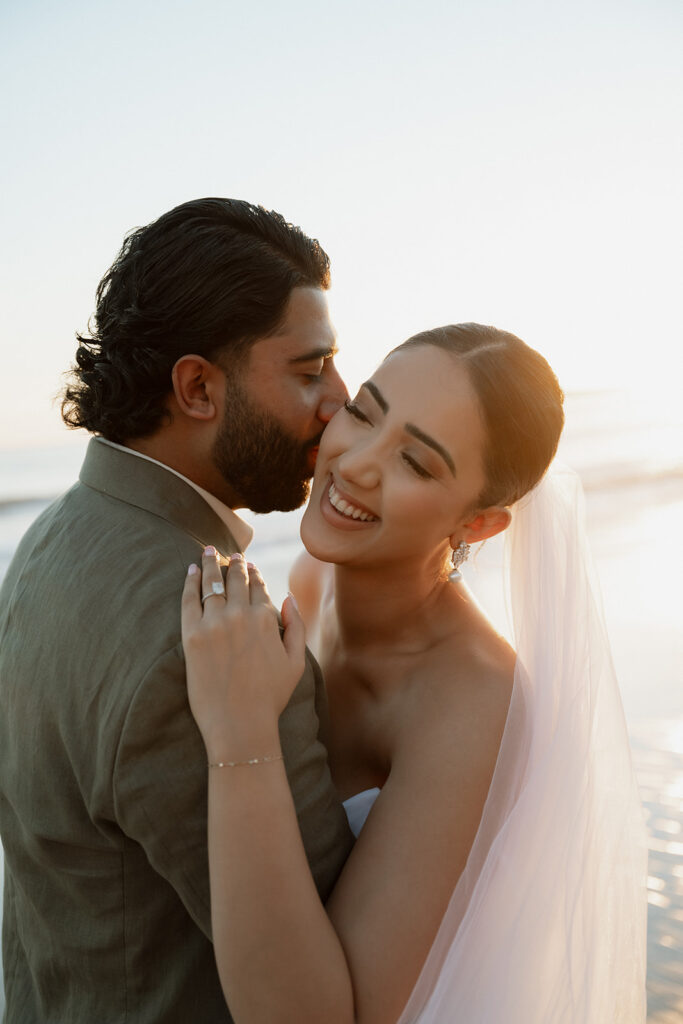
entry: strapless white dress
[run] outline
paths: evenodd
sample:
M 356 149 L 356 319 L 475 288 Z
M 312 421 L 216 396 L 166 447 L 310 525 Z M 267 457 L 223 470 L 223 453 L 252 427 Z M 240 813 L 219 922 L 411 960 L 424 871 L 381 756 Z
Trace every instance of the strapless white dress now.
M 380 791 L 381 790 L 376 787 L 361 792 L 347 799 L 343 804 L 352 833 L 357 838 L 369 814 Z
M 599 592 L 585 538 L 583 497 L 576 475 L 556 466 L 533 492 L 514 507 L 509 543 L 509 604 L 513 613 L 517 665 L 510 709 L 493 778 L 476 838 L 415 988 L 397 1024 L 645 1024 L 645 984 L 647 844 L 643 816 L 632 767 L 623 711 L 604 625 Z M 353 832 L 359 834 L 378 794 L 376 789 L 358 793 L 344 804 Z

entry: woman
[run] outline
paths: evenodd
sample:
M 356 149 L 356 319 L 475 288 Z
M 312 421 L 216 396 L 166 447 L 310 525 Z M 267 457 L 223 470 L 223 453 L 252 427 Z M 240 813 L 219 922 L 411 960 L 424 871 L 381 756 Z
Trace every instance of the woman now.
M 233 555 L 223 597 L 219 566 L 210 555 L 189 572 L 182 606 L 190 704 L 206 744 L 209 772 L 209 848 L 215 952 L 224 991 L 236 1021 L 499 1022 L 599 1022 L 644 1020 L 643 972 L 642 831 L 620 709 L 586 572 L 567 482 L 542 486 L 519 518 L 513 568 L 518 656 L 495 631 L 447 562 L 509 526 L 512 507 L 539 483 L 555 453 L 563 422 L 561 389 L 545 360 L 513 335 L 474 324 L 419 334 L 394 351 L 329 425 L 323 438 L 301 536 L 309 553 L 296 567 L 293 582 L 310 637 L 315 637 L 330 699 L 329 765 L 352 818 L 372 808 L 326 908 L 319 902 L 304 856 L 279 748 L 277 723 L 303 667 L 304 624 L 291 598 L 284 605 L 282 643 L 259 571 Z

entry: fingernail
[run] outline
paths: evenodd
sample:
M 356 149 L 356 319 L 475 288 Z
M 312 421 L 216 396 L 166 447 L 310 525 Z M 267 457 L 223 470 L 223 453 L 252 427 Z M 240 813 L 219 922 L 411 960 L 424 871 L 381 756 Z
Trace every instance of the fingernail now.
M 208 557 L 217 557 L 218 553 L 216 548 L 212 545 L 208 545 L 210 546 L 205 547 L 203 554 Z
M 232 553 L 230 556 L 230 561 L 239 561 L 244 559 L 243 553 L 239 552 L 235 552 L 237 553 Z
M 251 570 L 256 570 L 256 567 L 254 563 L 252 562 L 247 562 L 247 567 Z
M 193 563 L 188 566 L 188 576 L 193 576 L 200 572 L 199 567 Z
M 294 596 L 291 592 L 288 592 L 288 597 L 291 601 L 294 606 L 298 613 L 299 611 L 299 607 L 295 597 Z

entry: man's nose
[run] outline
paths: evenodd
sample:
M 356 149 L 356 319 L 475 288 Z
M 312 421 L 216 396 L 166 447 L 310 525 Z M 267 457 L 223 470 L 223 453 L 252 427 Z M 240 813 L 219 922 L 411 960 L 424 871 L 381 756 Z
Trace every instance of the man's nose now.
M 328 371 L 325 391 L 318 406 L 317 415 L 320 421 L 327 424 L 348 398 L 348 391 L 337 369 L 333 365 Z

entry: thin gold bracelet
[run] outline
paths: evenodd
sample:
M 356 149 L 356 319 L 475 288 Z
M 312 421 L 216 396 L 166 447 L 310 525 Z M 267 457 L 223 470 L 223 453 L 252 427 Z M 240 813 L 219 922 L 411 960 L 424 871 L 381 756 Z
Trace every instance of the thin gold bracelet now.
M 284 759 L 284 755 L 281 753 L 277 755 L 268 755 L 260 758 L 256 758 L 240 761 L 230 761 L 224 762 L 208 763 L 208 768 L 230 768 L 242 766 L 250 766 L 266 764 Z

